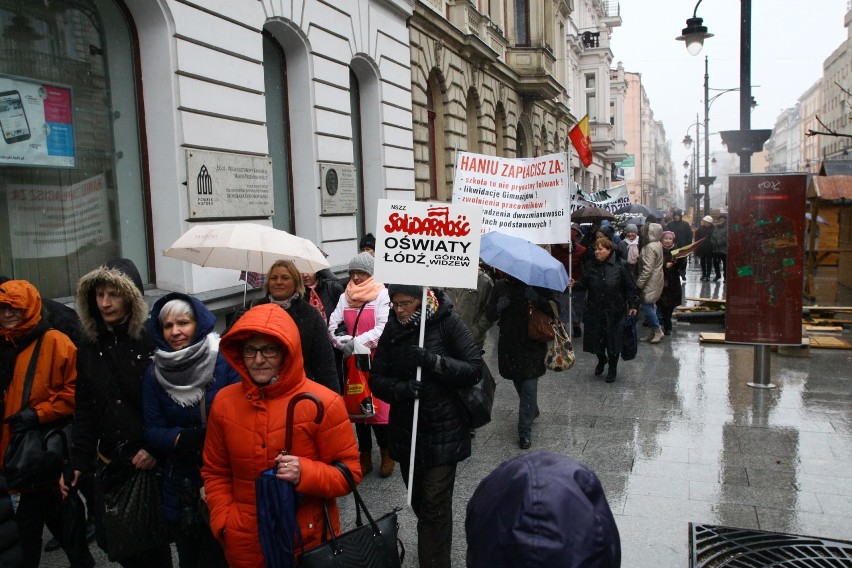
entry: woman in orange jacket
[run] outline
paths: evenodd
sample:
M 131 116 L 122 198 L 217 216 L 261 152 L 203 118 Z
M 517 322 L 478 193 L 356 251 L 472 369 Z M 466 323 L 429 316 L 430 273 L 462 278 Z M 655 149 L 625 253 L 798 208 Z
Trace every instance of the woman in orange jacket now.
M 13 436 L 54 423 L 61 425 L 70 419 L 74 410 L 77 350 L 72 341 L 63 333 L 50 328 L 49 323 L 41 318 L 42 302 L 39 292 L 30 282 L 22 280 L 11 280 L 0 285 L 0 386 L 5 392 L 3 423 L 0 433 L 0 468 L 7 448 Z M 84 540 L 73 543 L 63 537 L 63 524 L 60 512 L 61 497 L 58 484 L 22 492 L 16 514 L 23 555 L 22 566 L 35 568 L 39 565 L 44 524 L 56 536 L 72 562 L 72 568 L 94 566 L 94 561 Z M 28 368 L 34 353 L 37 353 L 30 393 L 26 401 L 22 401 Z
M 264 560 L 259 543 L 254 482 L 261 472 L 273 466 L 277 468 L 276 478 L 292 482 L 302 496 L 297 512 L 297 521 L 305 550 L 321 543 L 324 523 L 322 501 L 327 502 L 335 533 L 339 531 L 339 514 L 335 498 L 349 493 L 349 487 L 340 471 L 330 464 L 337 460 L 348 466 L 356 482 L 361 479 L 358 450 L 344 402 L 340 396 L 305 376 L 298 329 L 290 316 L 273 303 L 250 308 L 220 341 L 220 351 L 228 363 L 241 375 L 242 382 L 221 389 L 210 409 L 202 468 L 212 532 L 224 547 L 231 568 L 263 568 Z M 307 400 L 294 407 L 292 450 L 289 455 L 280 455 L 285 443 L 287 406 L 292 397 L 303 392 L 313 393 L 322 401 L 325 411 L 321 424 L 314 424 L 318 409 Z

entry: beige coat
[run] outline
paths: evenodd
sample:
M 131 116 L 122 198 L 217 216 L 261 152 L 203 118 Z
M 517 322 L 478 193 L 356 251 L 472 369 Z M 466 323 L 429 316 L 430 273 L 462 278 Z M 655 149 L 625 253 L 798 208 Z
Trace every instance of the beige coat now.
M 635 283 L 640 292 L 640 301 L 644 304 L 653 304 L 660 298 L 664 285 L 663 262 L 663 249 L 660 242 L 662 234 L 662 225 L 652 222 L 648 227 L 648 242 L 642 247 L 638 264 L 638 276 Z

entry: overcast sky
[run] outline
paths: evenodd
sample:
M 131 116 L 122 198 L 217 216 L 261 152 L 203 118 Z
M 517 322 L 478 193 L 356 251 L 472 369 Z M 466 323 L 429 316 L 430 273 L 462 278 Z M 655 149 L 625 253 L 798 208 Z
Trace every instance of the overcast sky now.
M 739 28 L 741 8 L 740 0 L 702 0 L 697 14 L 715 37 L 707 39 L 699 56 L 689 56 L 683 42 L 675 41 L 695 7 L 695 0 L 620 0 L 622 26 L 614 29 L 611 47 L 615 62 L 622 61 L 626 71 L 640 73 L 656 119 L 664 122 L 667 138 L 672 142 L 672 157 L 682 180 L 682 162 L 690 155 L 681 143 L 697 113 L 703 123 L 704 55 L 709 57 L 710 99 L 721 89 L 739 87 Z M 821 77 L 823 61 L 848 38 L 844 22 L 848 0 L 752 0 L 752 94 L 759 104 L 751 115 L 751 128 L 756 129 L 772 129 L 780 112 L 795 105 L 799 96 Z M 717 130 L 739 130 L 739 93 L 734 92 L 720 96 L 710 107 L 711 154 L 716 150 L 723 151 Z M 695 126 L 689 132 L 695 139 Z

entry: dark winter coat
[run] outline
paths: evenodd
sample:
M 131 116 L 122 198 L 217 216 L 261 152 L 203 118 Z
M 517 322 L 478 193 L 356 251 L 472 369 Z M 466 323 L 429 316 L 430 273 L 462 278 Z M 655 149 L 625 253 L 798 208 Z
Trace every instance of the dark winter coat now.
M 682 304 L 682 291 L 679 273 L 680 267 L 680 263 L 685 261 L 681 259 L 673 263 L 671 267 L 667 268 L 666 265 L 672 261 L 672 256 L 671 249 L 664 249 L 663 271 L 664 277 L 664 285 L 662 293 L 656 305 L 662 309 L 673 309 Z
M 205 418 L 202 422 L 200 403 L 190 407 L 181 406 L 167 394 L 156 378 L 153 361 L 146 371 L 143 387 L 145 438 L 164 458 L 163 469 L 163 507 L 165 518 L 176 523 L 180 518 L 180 508 L 179 497 L 181 490 L 187 491 L 202 486 L 200 464 L 187 457 L 175 455 L 175 441 L 184 429 L 195 428 L 206 430 L 206 417 L 209 413 L 216 395 L 222 387 L 240 382 L 240 376 L 225 360 L 219 352 L 213 372 L 213 380 L 207 387 L 205 398 Z M 152 309 L 149 328 L 159 350 L 173 352 L 164 338 L 159 319 L 162 306 L 174 299 L 181 299 L 191 304 L 195 315 L 197 326 L 193 344 L 203 340 L 214 330 L 216 318 L 199 299 L 180 293 L 170 293 L 157 300 Z M 201 455 L 205 439 L 201 435 L 198 440 L 197 455 Z
M 5 477 L 0 474 L 0 568 L 17 568 L 23 564 L 22 552 L 20 544 L 20 538 L 15 513 L 10 495 L 9 494 Z
M 691 226 L 685 221 L 681 220 L 677 221 L 671 221 L 666 226 L 666 230 L 675 233 L 675 248 L 683 247 L 692 243 L 693 241 L 693 234 Z
M 317 294 L 323 306 L 326 324 L 337 305 L 340 297 L 344 293 L 344 288 L 335 278 L 333 273 L 327 268 L 316 273 L 317 283 L 313 289 L 306 287 L 306 292 L 305 299 L 306 303 L 310 304 L 310 294 Z
M 80 348 L 77 359 L 78 374 L 74 417 L 72 462 L 74 469 L 85 472 L 91 470 L 99 453 L 109 460 L 120 458 L 129 461 L 142 447 L 155 457 L 159 454 L 145 442 L 144 431 L 142 393 L 143 377 L 155 347 L 154 343 L 146 327 L 148 308 L 143 296 L 141 278 L 133 262 L 126 259 L 117 259 L 83 276 L 78 285 L 76 300 L 77 309 L 87 341 Z M 117 289 L 127 302 L 129 317 L 124 323 L 108 330 L 104 324 L 95 300 L 95 288 L 100 285 L 109 285 Z
M 293 298 L 287 312 L 295 322 L 300 334 L 305 373 L 309 379 L 313 380 L 340 394 L 340 384 L 335 364 L 335 357 L 331 342 L 328 337 L 327 318 L 323 318 L 319 311 L 302 298 Z M 269 297 L 265 297 L 257 301 L 252 305 L 261 305 L 270 303 Z
M 628 311 L 639 307 L 639 295 L 629 265 L 616 259 L 614 253 L 603 262 L 595 260 L 584 267 L 583 278 L 577 285 L 587 290 L 586 304 L 584 315 L 583 352 L 599 353 L 603 341 L 609 354 L 620 353 L 623 323 Z
M 465 527 L 467 539 L 467 568 L 505 568 L 525 566 L 572 568 L 618 568 L 621 564 L 621 550 L 619 533 L 600 481 L 591 469 L 574 459 L 554 453 L 537 451 L 524 454 L 503 463 L 481 481 L 467 504 Z
M 550 294 L 542 289 L 531 287 L 513 278 L 507 278 L 499 282 L 496 291 L 499 319 L 498 358 L 498 367 L 500 375 L 504 378 L 512 380 L 520 380 L 541 377 L 546 371 L 544 360 L 548 344 L 528 338 L 529 301 L 533 303 L 546 314 L 552 315 L 552 310 L 548 301 Z
M 699 256 L 710 256 L 713 252 L 712 236 L 713 236 L 714 229 L 712 225 L 708 226 L 702 225 L 696 230 L 695 237 L 695 242 L 703 238 L 706 239 L 700 244 L 699 244 L 695 254 Z
M 720 255 L 727 254 L 728 244 L 728 226 L 727 221 L 723 223 L 719 224 L 714 227 L 712 236 L 713 254 Z
M 437 312 L 427 320 L 423 348 L 430 352 L 440 355 L 442 360 L 442 373 L 424 369 L 420 378 L 424 383 L 420 398 L 416 448 L 415 468 L 420 470 L 460 462 L 471 455 L 470 431 L 466 419 L 466 412 L 458 394 L 458 389 L 475 384 L 481 377 L 483 364 L 480 350 L 466 326 L 452 310 L 448 297 L 443 292 L 435 291 L 439 304 Z M 410 348 L 418 345 L 419 326 L 403 326 L 394 316 L 390 316 L 377 346 L 369 381 L 370 387 L 379 399 L 390 402 L 390 455 L 394 460 L 409 463 L 414 405 L 414 400 L 398 400 L 394 394 L 394 387 L 398 381 L 407 381 L 416 378 L 417 366 L 408 353 Z

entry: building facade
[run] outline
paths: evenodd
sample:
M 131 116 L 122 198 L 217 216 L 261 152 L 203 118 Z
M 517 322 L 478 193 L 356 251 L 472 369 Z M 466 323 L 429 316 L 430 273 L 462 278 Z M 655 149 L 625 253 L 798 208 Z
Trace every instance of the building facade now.
M 823 62 L 823 103 L 820 118 L 829 131 L 850 135 L 850 122 L 852 122 L 852 98 L 850 94 L 852 90 L 852 25 L 852 10 L 848 10 L 844 19 L 844 25 L 847 29 L 848 38 Z M 851 145 L 848 138 L 826 135 L 820 135 L 821 153 L 823 159 L 846 159 L 849 155 Z M 818 129 L 824 132 L 826 128 Z
M 238 285 L 235 271 L 202 268 L 162 256 L 162 251 L 193 225 L 229 221 L 251 221 L 284 229 L 316 242 L 334 266 L 344 265 L 356 251 L 358 236 L 375 226 L 374 205 L 377 197 L 412 196 L 415 188 L 410 56 L 407 22 L 414 5 L 407 0 L 354 0 L 343 6 L 317 1 L 212 0 L 201 3 L 173 0 L 86 0 L 40 2 L 0 1 L 0 81 L 7 152 L 0 154 L 0 218 L 9 221 L 0 223 L 0 273 L 33 281 L 48 298 L 72 295 L 79 276 L 113 257 L 130 257 L 141 270 L 144 282 L 162 289 L 201 293 Z

